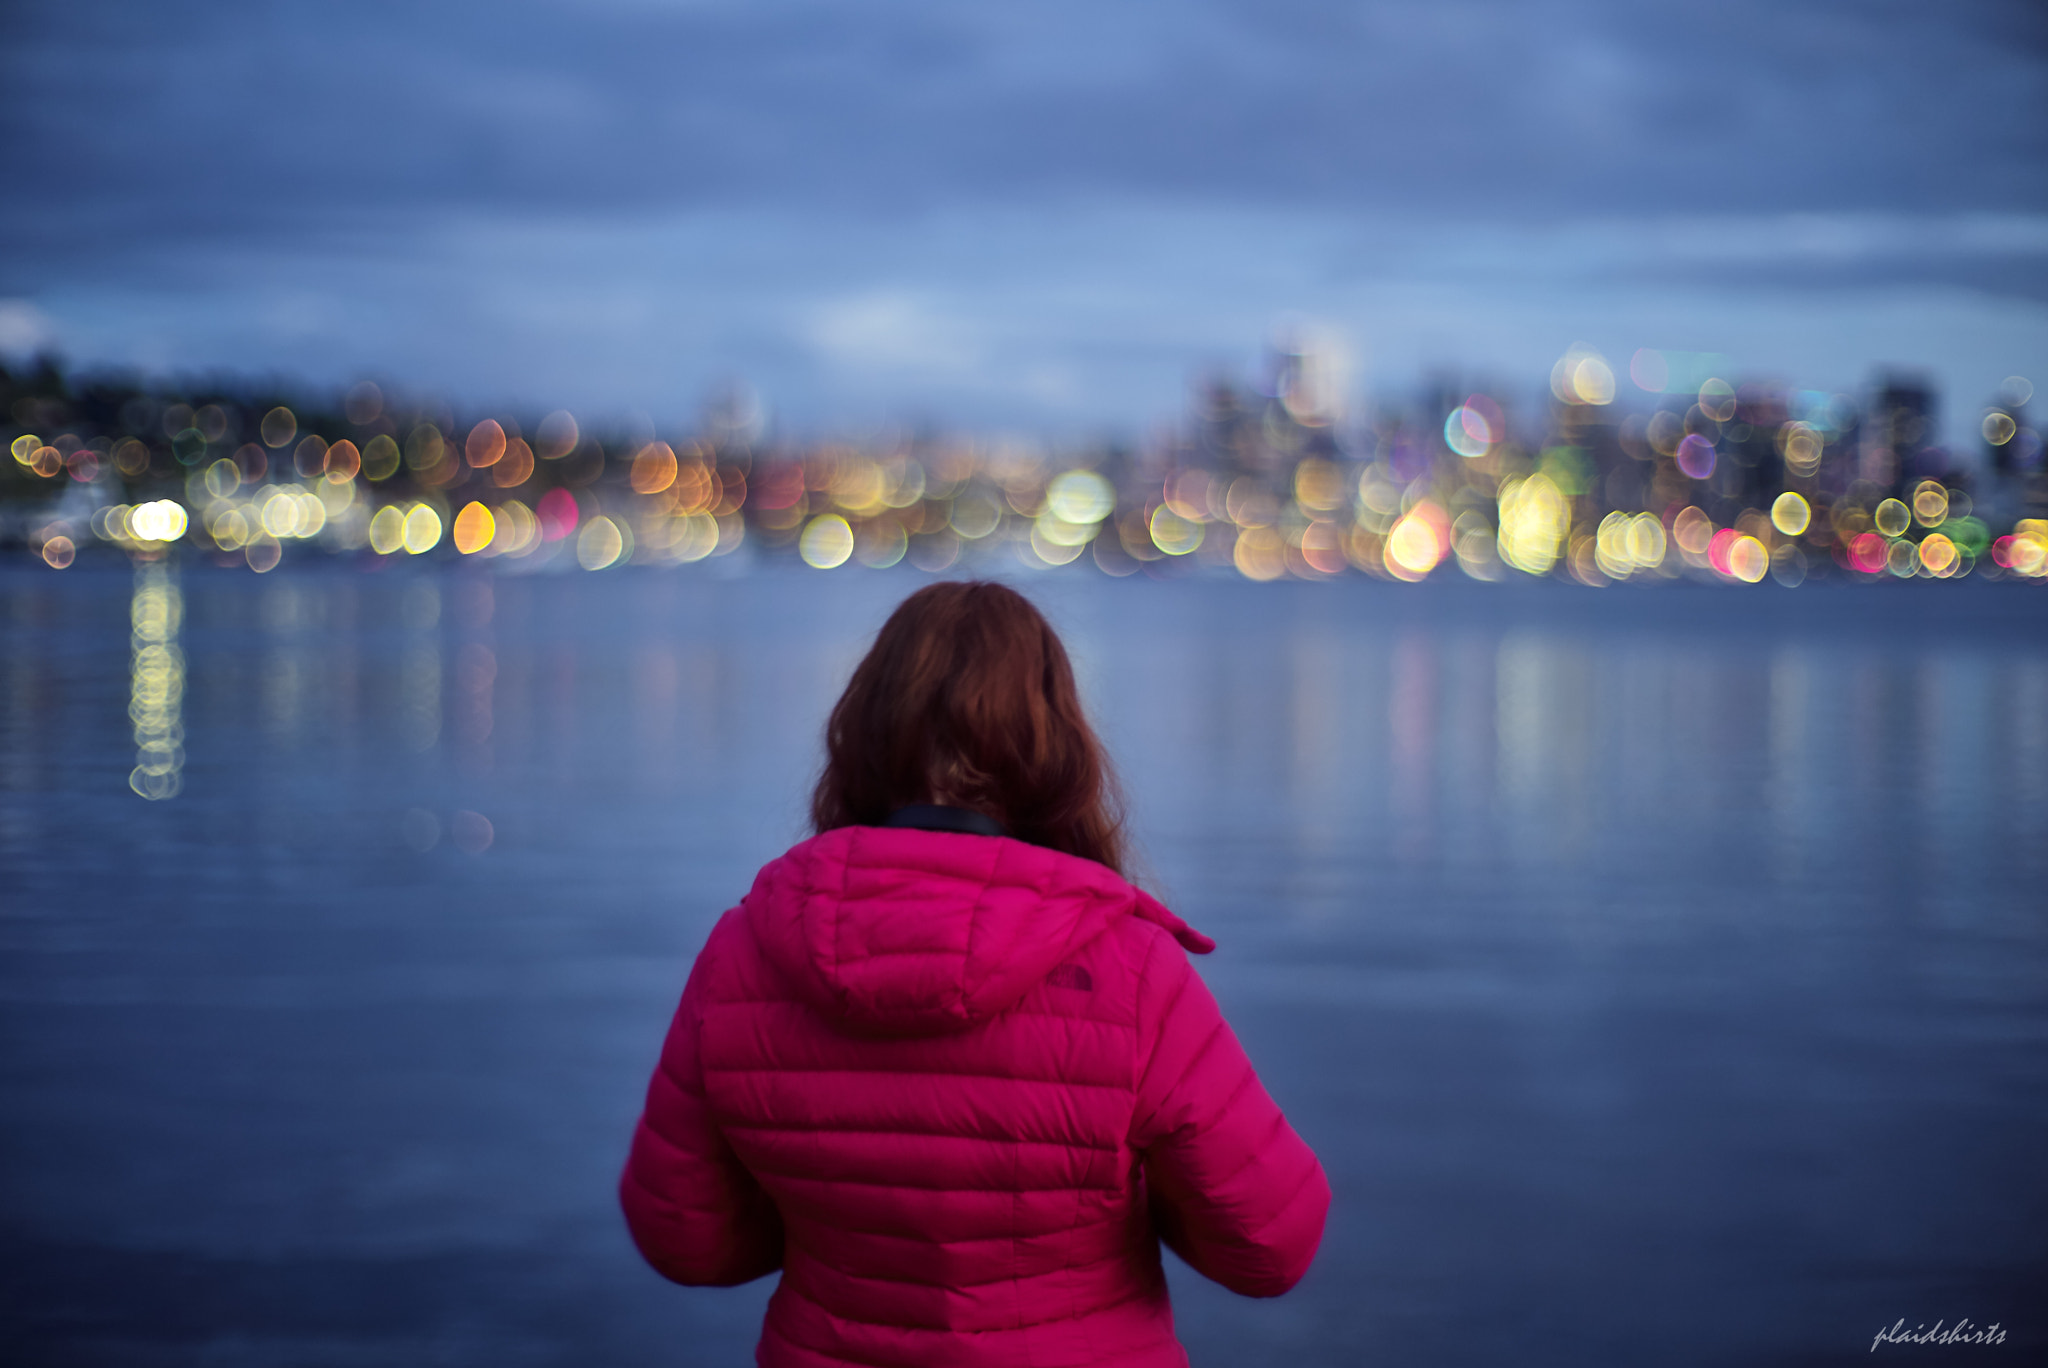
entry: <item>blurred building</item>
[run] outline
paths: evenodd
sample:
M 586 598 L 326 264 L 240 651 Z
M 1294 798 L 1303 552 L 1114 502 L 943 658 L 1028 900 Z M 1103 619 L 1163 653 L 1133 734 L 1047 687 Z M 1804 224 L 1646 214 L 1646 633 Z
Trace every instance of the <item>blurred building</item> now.
M 1860 478 L 1894 495 L 1910 482 L 1925 478 L 1940 478 L 1946 474 L 1946 455 L 1939 455 L 1929 440 L 1936 431 L 1937 402 L 1933 389 L 1924 379 L 1893 374 L 1882 378 L 1871 395 L 1862 435 Z M 1936 464 L 1944 468 L 1939 471 L 1927 468 Z

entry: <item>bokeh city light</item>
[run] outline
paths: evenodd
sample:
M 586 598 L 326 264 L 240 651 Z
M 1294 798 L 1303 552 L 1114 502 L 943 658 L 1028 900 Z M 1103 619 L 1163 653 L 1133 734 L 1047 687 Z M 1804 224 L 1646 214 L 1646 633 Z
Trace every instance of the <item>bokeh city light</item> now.
M 1725 358 L 1640 349 L 1621 367 L 1583 344 L 1560 356 L 1542 396 L 1456 389 L 1346 411 L 1315 354 L 1276 352 L 1259 384 L 1211 381 L 1179 423 L 1141 444 L 1068 447 L 962 436 L 890 434 L 853 441 L 785 441 L 752 429 L 623 434 L 561 409 L 526 422 L 512 413 L 459 417 L 440 403 L 392 397 L 366 381 L 323 408 L 213 393 L 174 395 L 49 371 L 4 379 L 11 463 L 0 471 L 1 534 L 54 570 L 114 551 L 145 560 L 174 551 L 261 574 L 302 556 L 488 560 L 516 569 L 686 565 L 723 557 L 791 559 L 820 570 L 914 568 L 933 574 L 1008 563 L 1109 574 L 1232 573 L 1253 580 L 1554 578 L 1590 586 L 1684 580 L 1793 587 L 1815 580 L 2046 578 L 2036 528 L 2048 514 L 2048 480 L 2025 378 L 2010 377 L 1979 423 L 1982 450 L 1949 450 L 1933 442 L 1939 397 L 1913 380 L 1883 376 L 1862 396 L 1727 380 Z

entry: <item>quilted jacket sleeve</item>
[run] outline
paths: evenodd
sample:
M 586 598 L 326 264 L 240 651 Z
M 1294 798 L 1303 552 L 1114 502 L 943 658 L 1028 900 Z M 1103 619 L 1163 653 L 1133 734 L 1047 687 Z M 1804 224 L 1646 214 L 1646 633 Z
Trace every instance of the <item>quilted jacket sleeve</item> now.
M 620 1184 L 620 1196 L 628 1227 L 641 1253 L 655 1269 L 678 1284 L 729 1287 L 775 1271 L 782 1263 L 783 1228 L 773 1201 L 737 1158 L 712 1119 L 704 1095 L 699 1049 L 702 999 L 728 920 L 717 928 L 692 970 L 653 1077 Z
M 1144 1156 L 1144 1169 L 1155 1225 L 1162 1239 L 1194 1269 L 1239 1294 L 1262 1297 L 1283 1294 L 1304 1276 L 1320 1245 L 1331 1194 L 1321 1166 L 1264 1088 L 1209 990 L 1182 953 L 1161 943 L 1141 987 L 1140 1048 L 1150 1052 L 1142 1061 L 1132 1143 Z

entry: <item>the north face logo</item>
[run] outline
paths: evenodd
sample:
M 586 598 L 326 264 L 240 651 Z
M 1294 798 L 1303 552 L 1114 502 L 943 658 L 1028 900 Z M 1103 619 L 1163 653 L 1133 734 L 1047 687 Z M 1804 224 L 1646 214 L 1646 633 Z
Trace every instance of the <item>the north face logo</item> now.
M 1053 968 L 1046 976 L 1046 981 L 1049 985 L 1082 991 L 1093 991 L 1092 975 L 1082 966 L 1071 964 L 1062 964 Z

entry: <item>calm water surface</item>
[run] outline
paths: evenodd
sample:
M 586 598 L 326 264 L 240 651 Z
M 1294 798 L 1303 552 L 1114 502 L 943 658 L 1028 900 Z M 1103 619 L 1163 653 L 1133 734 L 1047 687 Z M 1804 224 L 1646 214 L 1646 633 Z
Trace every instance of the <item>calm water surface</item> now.
M 1027 581 L 1067 634 L 1128 786 L 1152 884 L 1223 948 L 1201 966 L 1275 1093 L 1329 1167 L 1338 1197 L 1320 1263 L 1294 1295 L 1254 1304 L 1173 1270 L 1183 1335 L 1199 1365 L 1868 1362 L 1880 1326 L 2002 1321 L 2016 1363 L 2048 1338 L 2048 593 L 1973 584 L 1789 592 L 1118 582 L 1054 575 Z M 696 947 L 760 865 L 797 839 L 823 713 L 888 606 L 919 582 L 906 574 L 619 575 L 512 578 L 335 569 L 271 574 L 0 571 L 0 1325 L 9 1363 L 158 1365 L 675 1364 L 747 1363 L 768 1289 L 676 1290 L 639 1265 L 615 1213 L 611 1188 L 661 1035 Z M 1924 1361 L 1989 1362 L 1990 1349 L 1885 1348 Z

